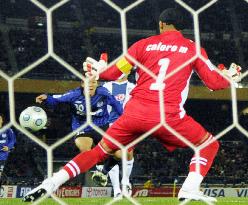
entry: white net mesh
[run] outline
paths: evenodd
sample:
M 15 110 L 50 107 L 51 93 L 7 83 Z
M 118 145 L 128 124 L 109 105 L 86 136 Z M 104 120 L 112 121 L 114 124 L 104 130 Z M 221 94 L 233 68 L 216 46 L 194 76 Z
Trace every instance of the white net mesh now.
M 48 176 L 52 176 L 53 170 L 53 150 L 74 136 L 77 131 L 90 125 L 98 132 L 103 135 L 103 131 L 92 123 L 90 115 L 90 104 L 89 95 L 86 96 L 87 108 L 88 106 L 87 113 L 87 122 L 75 131 L 70 133 L 55 143 L 49 146 L 40 140 L 32 134 L 24 129 L 16 122 L 15 111 L 14 84 L 15 80 L 19 78 L 33 69 L 37 66 L 45 61 L 50 57 L 52 58 L 73 74 L 82 80 L 83 76 L 75 68 L 70 65 L 54 52 L 54 45 L 53 38 L 54 34 L 53 29 L 53 12 L 60 7 L 71 0 L 62 0 L 49 8 L 46 7 L 37 0 L 29 0 L 46 13 L 47 25 L 47 36 L 48 52 L 43 56 L 11 77 L 7 75 L 2 71 L 0 69 L 0 76 L 8 82 L 9 103 L 10 113 L 10 122 L 4 126 L 3 130 L 13 126 L 47 151 L 47 172 Z M 111 136 L 106 136 L 122 150 L 124 156 L 126 156 L 127 150 L 140 142 L 146 138 L 161 127 L 163 126 L 191 148 L 196 153 L 197 170 L 199 173 L 199 154 L 200 150 L 207 146 L 209 144 L 214 141 L 214 139 L 197 147 L 195 146 L 169 126 L 166 122 L 164 113 L 163 92 L 160 92 L 160 99 L 161 121 L 160 123 L 148 132 L 145 133 L 128 145 L 127 146 L 123 146 L 119 143 L 111 138 Z M 193 17 L 194 33 L 197 55 L 180 66 L 168 75 L 165 79 L 169 78 L 174 75 L 198 57 L 199 57 L 204 61 L 206 61 L 200 52 L 201 43 L 200 40 L 199 15 L 204 12 L 210 7 L 215 4 L 218 0 L 214 0 L 210 1 L 203 6 L 196 10 L 193 9 L 183 1 L 179 0 L 175 0 L 175 2 L 189 12 Z M 122 50 L 122 56 L 125 55 L 153 78 L 158 78 L 150 70 L 127 54 L 128 45 L 127 36 L 127 23 L 126 14 L 130 11 L 144 2 L 144 0 L 138 0 L 123 9 L 110 0 L 102 0 L 120 14 L 121 22 Z M 235 127 L 248 138 L 248 133 L 239 123 L 238 119 L 236 87 L 232 81 L 231 83 L 231 90 L 232 112 L 233 120 L 232 124 L 217 134 L 214 138 L 219 139 Z M 132 204 L 140 204 L 138 201 L 128 195 L 124 189 L 123 194 Z M 126 168 L 127 158 L 123 157 L 122 161 L 123 163 L 123 175 L 126 175 Z M 53 195 L 53 199 L 60 204 L 67 204 L 61 199 Z M 38 204 L 45 199 L 43 198 L 35 202 L 34 204 Z M 248 74 L 247 70 L 242 77 L 243 78 Z M 179 204 L 187 204 L 189 201 L 185 201 Z M 112 204 L 116 201 L 111 201 L 106 204 Z M 109 64 L 113 65 L 117 59 Z M 88 82 L 85 81 L 87 90 Z M 205 204 L 213 204 L 206 201 Z

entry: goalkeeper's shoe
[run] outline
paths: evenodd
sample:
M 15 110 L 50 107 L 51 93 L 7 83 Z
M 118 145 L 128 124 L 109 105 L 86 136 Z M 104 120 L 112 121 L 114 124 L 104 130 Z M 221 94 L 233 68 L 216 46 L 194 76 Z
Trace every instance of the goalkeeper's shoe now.
M 199 191 L 187 191 L 180 189 L 179 194 L 178 192 L 178 197 L 179 201 L 190 200 L 200 201 L 213 202 L 217 202 L 217 199 L 213 197 L 208 196 L 203 194 L 203 192 Z
M 53 183 L 51 179 L 47 178 L 49 179 L 44 180 L 41 185 L 40 185 L 29 192 L 23 197 L 23 201 L 26 202 L 31 202 L 35 201 L 40 198 L 47 194 L 47 195 L 51 195 L 58 187 Z
M 93 180 L 95 184 L 105 187 L 107 185 L 108 181 L 108 176 L 99 171 L 94 171 L 93 175 L 92 176 L 92 180 Z

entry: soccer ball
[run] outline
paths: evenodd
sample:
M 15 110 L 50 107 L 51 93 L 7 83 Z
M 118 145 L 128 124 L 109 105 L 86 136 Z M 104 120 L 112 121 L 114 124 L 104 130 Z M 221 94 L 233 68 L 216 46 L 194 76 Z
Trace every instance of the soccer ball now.
M 19 117 L 19 121 L 21 126 L 29 130 L 34 131 L 38 131 L 40 130 L 46 125 L 47 121 L 47 116 L 45 111 L 40 107 L 34 106 L 30 106 L 32 107 L 27 107 L 26 109 L 22 111 Z

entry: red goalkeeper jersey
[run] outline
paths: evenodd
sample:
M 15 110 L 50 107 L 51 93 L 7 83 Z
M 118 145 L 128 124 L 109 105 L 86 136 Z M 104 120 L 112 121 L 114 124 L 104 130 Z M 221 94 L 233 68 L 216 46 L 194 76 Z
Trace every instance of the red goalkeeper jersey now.
M 159 102 L 159 89 L 163 89 L 163 95 L 166 113 L 180 114 L 180 118 L 184 116 L 185 112 L 183 106 L 188 95 L 189 85 L 189 80 L 194 70 L 209 89 L 214 90 L 223 89 L 229 87 L 229 82 L 219 74 L 216 72 L 214 67 L 210 61 L 204 49 L 201 49 L 201 54 L 206 59 L 206 63 L 199 58 L 194 58 L 196 55 L 196 50 L 194 42 L 186 38 L 178 31 L 169 31 L 161 34 L 144 39 L 141 40 L 132 45 L 128 50 L 128 54 L 134 58 L 158 77 L 155 79 L 143 70 L 141 68 L 137 68 L 137 84 L 131 93 L 132 97 L 142 99 L 146 101 L 155 102 Z M 121 73 L 118 69 L 117 63 L 99 76 L 104 79 L 113 80 Z M 175 70 L 181 66 L 192 58 L 192 61 L 187 64 L 180 70 L 170 77 L 166 78 L 171 72 L 175 72 Z M 136 64 L 126 57 L 126 58 L 132 66 Z

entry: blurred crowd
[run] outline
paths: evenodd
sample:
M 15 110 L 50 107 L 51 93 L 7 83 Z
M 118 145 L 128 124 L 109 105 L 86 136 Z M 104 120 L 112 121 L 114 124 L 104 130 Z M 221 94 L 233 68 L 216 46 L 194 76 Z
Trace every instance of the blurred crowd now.
M 53 32 L 54 52 L 64 60 L 78 70 L 80 70 L 82 61 L 85 57 L 90 56 L 98 58 L 101 52 L 108 52 L 110 57 L 110 61 L 122 54 L 122 38 L 120 30 L 120 15 L 104 2 L 98 1 L 83 1 L 73 0 L 54 11 L 53 20 Z M 46 19 L 45 14 L 38 9 L 35 5 L 28 1 L 24 2 L 20 5 L 16 0 L 8 0 L 0 8 L 3 11 L 0 16 L 0 22 L 8 29 L 4 30 L 0 30 L 0 65 L 2 70 L 11 75 L 19 71 L 45 55 L 48 50 L 47 44 L 46 23 Z M 206 48 L 210 58 L 215 64 L 222 63 L 228 65 L 232 62 L 236 62 L 246 67 L 248 60 L 248 42 L 247 27 L 244 20 L 248 18 L 248 5 L 243 1 L 237 1 L 230 5 L 230 1 L 221 1 L 216 3 L 199 15 L 201 45 Z M 167 7 L 177 7 L 181 10 L 185 20 L 182 23 L 183 33 L 194 41 L 193 23 L 192 16 L 173 1 L 153 0 L 148 0 L 131 10 L 126 14 L 128 37 L 127 35 L 128 46 L 137 40 L 158 32 L 157 25 L 157 20 L 160 12 Z M 72 79 L 76 78 L 57 62 L 50 57 L 48 60 L 41 64 L 24 76 L 30 78 L 67 79 Z M 198 9 L 209 1 L 204 0 L 199 1 L 186 0 L 185 2 L 193 8 Z M 114 1 L 119 7 L 124 8 L 134 1 L 131 0 L 123 1 Z M 40 1 L 48 7 L 54 4 L 47 0 Z M 16 27 L 12 24 L 19 22 Z M 27 10 L 31 12 L 24 12 Z

